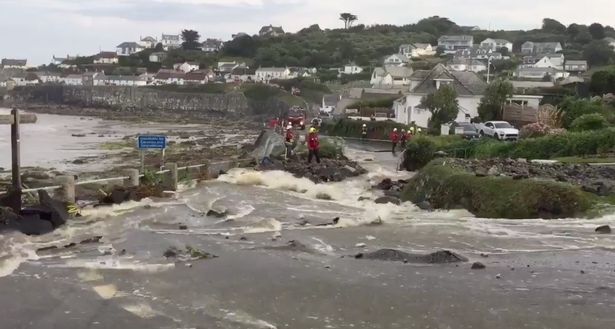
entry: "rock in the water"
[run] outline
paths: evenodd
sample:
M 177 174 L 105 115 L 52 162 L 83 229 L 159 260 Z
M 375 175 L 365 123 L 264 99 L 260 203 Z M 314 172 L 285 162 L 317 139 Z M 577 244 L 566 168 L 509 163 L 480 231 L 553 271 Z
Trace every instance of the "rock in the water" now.
M 222 218 L 226 216 L 227 214 L 227 210 L 225 209 L 210 209 L 207 213 L 206 215 L 212 217 Z
M 187 230 L 188 228 L 188 226 L 183 224 L 180 224 L 179 227 L 180 230 Z
M 386 178 L 382 180 L 376 187 L 381 190 L 389 190 L 393 187 L 393 183 L 391 179 L 390 178 Z
M 433 209 L 430 202 L 428 201 L 423 201 L 416 204 L 416 205 L 419 209 L 427 211 L 432 211 Z
M 466 262 L 467 258 L 447 250 L 439 251 L 429 254 L 413 254 L 393 249 L 382 249 L 374 252 L 357 254 L 354 258 L 360 259 L 364 259 L 388 261 L 400 261 L 406 263 L 429 264 L 439 264 L 461 262 Z
M 479 262 L 476 262 L 472 264 L 471 269 L 475 270 L 484 269 L 487 267 L 483 264 Z
M 45 212 L 40 214 L 41 219 L 48 220 L 52 223 L 54 228 L 56 228 L 66 223 L 66 222 L 70 216 L 67 209 L 67 203 L 55 200 L 51 198 L 47 192 L 43 190 L 39 190 L 38 193 L 41 207 Z
M 602 225 L 604 226 L 600 226 L 595 229 L 595 232 L 602 234 L 610 234 L 612 231 L 609 225 Z
M 385 204 L 389 203 L 397 205 L 400 205 L 401 203 L 400 199 L 398 198 L 393 197 L 389 196 L 385 196 L 379 198 L 374 201 L 376 204 Z

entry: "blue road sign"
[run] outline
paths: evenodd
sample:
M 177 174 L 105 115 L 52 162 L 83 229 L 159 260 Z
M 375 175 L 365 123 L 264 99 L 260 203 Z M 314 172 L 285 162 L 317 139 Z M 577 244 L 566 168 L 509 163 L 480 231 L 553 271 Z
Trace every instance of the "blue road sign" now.
M 158 149 L 162 150 L 166 148 L 166 136 L 160 135 L 142 135 L 138 137 L 138 147 L 140 150 L 151 149 Z

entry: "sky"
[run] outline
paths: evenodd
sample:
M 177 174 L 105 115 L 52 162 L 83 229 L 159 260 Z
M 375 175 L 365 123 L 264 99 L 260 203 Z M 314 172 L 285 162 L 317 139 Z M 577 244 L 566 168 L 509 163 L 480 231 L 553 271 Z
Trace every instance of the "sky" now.
M 340 12 L 351 12 L 359 17 L 357 24 L 393 24 L 400 25 L 414 23 L 423 18 L 436 15 L 449 18 L 460 25 L 476 25 L 486 29 L 531 29 L 540 27 L 542 19 L 546 17 L 557 19 L 565 24 L 575 23 L 586 24 L 597 22 L 607 25 L 615 26 L 615 0 L 515 0 L 349 0 L 0 0 L 0 58 L 27 58 L 30 64 L 49 64 L 53 55 L 63 57 L 67 55 L 93 55 L 101 50 L 114 51 L 118 44 L 125 41 L 137 41 L 140 37 L 150 35 L 159 38 L 162 33 L 175 34 L 186 28 L 198 30 L 203 38 L 213 37 L 228 40 L 233 33 L 242 32 L 255 35 L 263 25 L 281 26 L 288 32 L 293 32 L 313 24 L 318 24 L 323 28 L 338 28 L 344 25 L 338 18 Z

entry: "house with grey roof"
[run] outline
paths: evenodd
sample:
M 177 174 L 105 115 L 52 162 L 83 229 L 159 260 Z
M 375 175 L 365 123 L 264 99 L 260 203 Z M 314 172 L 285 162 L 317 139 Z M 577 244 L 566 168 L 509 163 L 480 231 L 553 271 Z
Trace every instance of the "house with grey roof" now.
M 54 72 L 50 72 L 40 71 L 36 73 L 42 83 L 48 84 L 59 83 L 61 82 L 61 77 L 60 73 Z
M 256 70 L 255 75 L 255 79 L 259 82 L 263 82 L 267 83 L 272 80 L 286 80 L 291 78 L 291 71 L 286 67 L 261 67 Z
M 260 29 L 259 34 L 259 36 L 264 37 L 275 37 L 280 36 L 285 34 L 285 33 L 282 27 L 278 27 L 270 25 L 268 26 L 264 26 Z
M 487 85 L 475 72 L 458 72 L 450 69 L 441 64 L 437 64 L 432 70 L 418 70 L 413 73 L 410 79 L 409 93 L 394 102 L 395 120 L 400 123 L 407 124 L 414 122 L 421 127 L 427 127 L 432 114 L 429 110 L 421 108 L 420 104 L 423 97 L 435 92 L 443 86 L 451 86 L 456 92 L 459 105 L 459 113 L 456 121 L 466 121 L 467 118 L 472 118 L 478 116 L 478 105 L 485 92 Z
M 147 37 L 142 37 L 138 43 L 145 48 L 154 48 L 157 44 L 158 42 L 156 38 L 149 36 L 145 36 Z
M 160 41 L 165 51 L 166 50 L 173 49 L 181 47 L 182 43 L 180 35 L 170 34 L 162 34 Z
M 408 58 L 416 58 L 433 56 L 437 53 L 435 49 L 430 43 L 415 43 L 411 44 L 404 44 L 400 45 L 399 50 L 399 54 L 406 56 Z
M 564 70 L 564 64 L 565 58 L 564 54 L 558 53 L 560 54 L 551 53 L 553 54 L 548 54 L 541 57 L 538 61 L 534 63 L 533 67 L 540 68 L 554 68 L 558 70 Z
M 487 71 L 487 66 L 486 62 L 475 59 L 469 58 L 453 58 L 447 65 L 448 68 L 454 71 L 468 71 L 478 73 Z
M 123 42 L 116 47 L 116 52 L 118 56 L 129 56 L 136 53 L 144 50 L 145 48 L 137 43 L 135 42 Z
M 489 49 L 494 52 L 499 51 L 503 48 L 506 48 L 508 52 L 512 52 L 513 48 L 513 43 L 507 40 L 503 39 L 499 39 L 487 38 L 480 43 L 480 46 L 483 48 Z
M 411 67 L 388 65 L 389 66 L 379 67 L 374 69 L 370 82 L 373 88 L 381 88 L 385 89 L 390 88 L 402 88 L 406 86 L 410 85 L 410 78 L 413 73 L 413 69 Z
M 405 55 L 401 54 L 391 54 L 393 55 L 386 56 L 384 59 L 383 64 L 386 66 L 405 66 L 409 64 L 410 62 L 409 58 Z
M 8 69 L 12 68 L 19 69 L 25 69 L 27 64 L 27 60 L 25 59 L 11 59 L 3 58 L 0 63 L 0 67 Z
M 522 54 L 528 55 L 547 54 L 551 54 L 561 52 L 563 48 L 560 42 L 536 42 L 528 41 L 522 44 L 521 49 Z
M 444 49 L 444 53 L 450 54 L 454 54 L 457 50 L 471 48 L 474 43 L 474 37 L 470 35 L 442 35 L 438 40 L 438 47 Z
M 587 60 L 566 60 L 564 64 L 564 70 L 571 73 L 577 74 L 581 73 L 586 72 L 589 68 Z
M 517 79 L 521 80 L 540 81 L 549 81 L 554 82 L 558 80 L 564 79 L 569 77 L 571 73 L 552 67 L 520 67 L 515 71 L 514 75 Z
M 202 48 L 204 52 L 212 53 L 213 52 L 217 52 L 222 49 L 222 44 L 223 44 L 222 40 L 209 38 L 207 39 L 202 44 Z

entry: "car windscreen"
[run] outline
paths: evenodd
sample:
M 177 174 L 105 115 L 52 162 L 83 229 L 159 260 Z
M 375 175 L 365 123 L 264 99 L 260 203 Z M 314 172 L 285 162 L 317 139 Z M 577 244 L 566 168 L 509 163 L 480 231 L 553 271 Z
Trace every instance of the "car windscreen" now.
M 289 113 L 289 117 L 299 117 L 303 115 L 302 111 L 298 110 L 290 110 Z
M 495 126 L 497 128 L 513 128 L 513 126 L 508 123 L 496 123 Z

